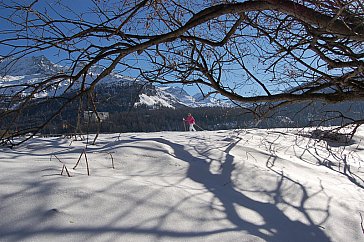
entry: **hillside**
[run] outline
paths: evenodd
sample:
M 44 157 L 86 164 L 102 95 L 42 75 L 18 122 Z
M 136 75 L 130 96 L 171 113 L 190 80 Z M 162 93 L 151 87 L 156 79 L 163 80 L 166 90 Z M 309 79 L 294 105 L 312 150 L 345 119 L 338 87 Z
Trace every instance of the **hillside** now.
M 169 87 L 163 86 L 159 87 L 145 82 L 113 72 L 103 79 L 97 86 L 99 90 L 95 92 L 99 95 L 105 95 L 104 100 L 112 94 L 112 98 L 123 98 L 132 96 L 131 102 L 136 106 L 144 105 L 151 107 L 166 107 L 170 108 L 187 107 L 199 107 L 229 105 L 225 102 L 221 102 L 211 97 L 204 99 L 199 96 L 198 100 L 180 87 Z M 24 95 L 31 93 L 37 84 L 43 81 L 49 77 L 58 73 L 68 73 L 71 71 L 64 66 L 58 65 L 53 63 L 44 56 L 31 57 L 26 57 L 19 60 L 7 59 L 0 62 L 0 93 L 3 95 L 10 95 L 14 93 L 20 92 Z M 71 92 L 79 88 L 80 83 L 76 83 L 68 90 L 70 84 L 67 79 L 62 81 L 54 81 L 55 85 L 51 85 L 46 89 L 35 92 L 34 96 L 39 98 L 56 97 L 65 95 L 65 91 Z M 86 79 L 86 83 L 91 83 L 95 77 L 102 72 L 102 66 L 97 67 L 93 67 Z M 82 64 L 77 68 L 82 68 Z
M 235 107 L 214 97 L 203 98 L 200 94 L 191 95 L 182 88 L 177 86 L 156 86 L 150 83 L 112 73 L 100 82 L 96 87 L 92 97 L 97 111 L 104 113 L 105 117 L 101 124 L 96 124 L 94 119 L 91 123 L 84 114 L 94 112 L 89 97 L 74 100 L 68 104 L 67 108 L 61 110 L 55 118 L 39 131 L 37 129 L 61 108 L 77 90 L 79 84 L 75 83 L 71 88 L 68 80 L 58 80 L 55 85 L 51 85 L 45 89 L 34 91 L 38 84 L 53 74 L 69 72 L 64 66 L 50 62 L 45 56 L 24 58 L 16 62 L 10 62 L 13 60 L 3 60 L 0 64 L 0 72 L 2 76 L 0 80 L 0 114 L 10 112 L 19 106 L 18 100 L 33 92 L 33 99 L 28 104 L 28 108 L 0 120 L 0 130 L 24 130 L 24 132 L 40 132 L 46 134 L 61 134 L 73 132 L 145 132 L 168 131 L 181 131 L 185 129 L 182 119 L 189 112 L 193 113 L 201 129 L 209 130 L 258 127 L 260 128 L 322 126 L 341 125 L 359 119 L 364 119 L 364 102 L 349 102 L 333 104 L 328 104 L 320 102 L 307 102 L 288 105 L 273 111 L 264 116 L 259 117 L 245 109 Z M 85 81 L 89 83 L 101 72 L 102 67 L 93 67 Z M 262 104 L 260 111 L 269 110 L 269 105 Z

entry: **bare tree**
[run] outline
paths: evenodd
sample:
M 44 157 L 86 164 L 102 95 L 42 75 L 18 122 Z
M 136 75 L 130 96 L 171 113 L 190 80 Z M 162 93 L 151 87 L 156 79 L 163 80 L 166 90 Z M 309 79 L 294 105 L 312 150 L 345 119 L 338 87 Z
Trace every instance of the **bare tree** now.
M 21 115 L 26 106 L 31 105 L 43 90 L 59 87 L 66 80 L 69 86 L 64 91 L 62 106 L 40 124 L 29 130 L 16 131 L 10 126 L 3 128 L 2 139 L 30 131 L 34 133 L 41 129 L 73 100 L 91 95 L 97 83 L 114 71 L 124 72 L 134 70 L 136 77 L 156 83 L 170 84 L 176 83 L 197 85 L 204 95 L 218 93 L 236 102 L 251 103 L 271 103 L 278 106 L 294 102 L 318 100 L 333 102 L 364 99 L 364 44 L 364 3 L 360 0 L 287 0 L 203 1 L 149 0 L 102 1 L 90 0 L 88 9 L 74 9 L 57 0 L 10 1 L 2 0 L 0 6 L 2 23 L 0 33 L 1 57 L 11 63 L 2 71 L 5 76 L 15 62 L 25 56 L 37 53 L 50 53 L 63 64 L 67 64 L 69 69 L 35 83 L 20 83 L 0 86 L 2 105 L 0 116 L 2 123 L 14 123 Z M 96 66 L 102 66 L 102 71 L 96 76 L 91 76 L 91 70 Z

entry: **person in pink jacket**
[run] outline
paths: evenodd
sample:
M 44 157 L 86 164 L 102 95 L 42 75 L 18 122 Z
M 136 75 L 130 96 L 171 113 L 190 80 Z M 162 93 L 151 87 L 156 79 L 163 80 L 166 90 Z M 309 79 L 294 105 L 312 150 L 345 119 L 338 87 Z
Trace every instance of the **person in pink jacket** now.
M 182 119 L 189 124 L 189 131 L 196 131 L 195 126 L 194 128 L 195 121 L 194 117 L 190 114 L 192 113 L 188 113 L 188 115 L 185 120 L 185 118 Z

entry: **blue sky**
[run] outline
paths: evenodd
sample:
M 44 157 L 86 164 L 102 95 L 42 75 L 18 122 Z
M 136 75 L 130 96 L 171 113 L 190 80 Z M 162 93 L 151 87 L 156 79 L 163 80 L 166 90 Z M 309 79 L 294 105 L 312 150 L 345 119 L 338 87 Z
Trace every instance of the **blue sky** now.
M 45 1 L 40 0 L 36 5 L 36 8 L 40 10 L 48 9 L 47 13 L 51 16 L 56 16 L 54 17 L 59 18 L 58 13 L 64 17 L 68 17 L 72 18 L 75 14 L 84 13 L 91 9 L 91 8 L 95 6 L 92 1 L 84 0 L 61 0 L 62 4 L 67 6 L 70 8 L 69 10 L 60 8 L 59 5 L 54 5 L 54 2 L 57 2 L 57 0 L 43 0 Z M 48 50 L 36 53 L 33 55 L 44 55 L 48 58 L 53 62 L 57 63 L 61 59 L 65 56 L 63 55 L 59 56 L 59 53 L 54 50 Z M 198 92 L 198 89 L 194 86 L 184 86 L 185 90 L 192 94 Z M 5 15 L 9 14 L 11 12 L 7 9 L 0 9 L 0 14 Z M 234 78 L 240 79 L 235 76 L 227 76 L 224 78 L 231 80 L 231 83 L 234 83 Z M 246 90 L 247 93 L 252 92 L 257 90 L 252 87 L 247 87 Z M 127 71 L 123 74 L 133 76 L 136 72 L 129 72 Z M 1 21 L 1 25 L 3 29 L 6 25 L 2 19 Z M 0 50 L 0 54 L 3 54 L 6 49 L 5 47 Z M 86 19 L 90 16 L 83 15 Z M 27 0 L 27 2 L 32 2 L 32 0 Z M 246 63 L 247 65 L 251 65 L 251 63 Z M 94 21 L 94 19 L 90 19 L 90 21 Z M 205 92 L 208 88 L 204 88 Z M 131 58 L 134 56 L 132 55 L 129 57 Z M 2 38 L 5 36 L 1 36 Z

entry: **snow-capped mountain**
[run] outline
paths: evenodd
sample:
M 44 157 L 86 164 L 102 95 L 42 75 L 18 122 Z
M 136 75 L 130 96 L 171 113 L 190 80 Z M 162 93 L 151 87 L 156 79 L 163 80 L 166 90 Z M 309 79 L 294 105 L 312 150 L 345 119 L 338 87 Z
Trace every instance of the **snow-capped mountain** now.
M 12 59 L 4 59 L 0 61 L 0 94 L 5 95 L 11 95 L 15 93 L 23 95 L 27 95 L 31 94 L 35 97 L 60 96 L 66 91 L 70 91 L 79 87 L 80 83 L 76 83 L 68 90 L 70 84 L 69 80 L 54 80 L 49 83 L 46 88 L 38 89 L 38 84 L 43 82 L 53 75 L 61 73 L 69 73 L 69 70 L 63 66 L 54 64 L 44 56 L 26 57 L 18 60 Z M 135 100 L 135 106 L 144 105 L 154 107 L 168 107 L 172 108 L 185 107 L 195 107 L 216 106 L 227 105 L 213 98 L 201 99 L 202 95 L 198 95 L 192 96 L 183 89 L 175 86 L 163 86 L 157 87 L 149 83 L 115 73 L 111 73 L 100 82 L 97 86 L 105 92 L 106 91 L 110 95 L 123 95 L 125 90 L 139 92 L 138 96 Z M 103 70 L 103 66 L 96 66 L 90 70 L 86 79 L 86 83 L 90 84 L 99 73 Z M 83 67 L 83 63 L 80 63 L 76 69 Z M 134 85 L 136 88 L 129 88 Z
M 69 80 L 56 80 L 50 81 L 43 88 L 39 88 L 39 84 L 44 82 L 48 78 L 58 73 L 64 72 L 64 68 L 62 66 L 54 64 L 44 56 L 40 56 L 36 57 L 29 57 L 18 59 L 3 59 L 0 63 L 0 94 L 5 96 L 14 94 L 26 96 L 31 95 L 36 98 L 51 96 L 60 96 L 69 85 Z
M 231 103 L 221 99 L 214 96 L 209 96 L 205 97 L 200 93 L 196 93 L 198 94 L 193 95 L 193 97 L 200 106 L 218 106 L 231 107 Z
M 157 90 L 159 90 L 160 95 L 159 95 L 161 99 L 177 104 L 181 106 L 196 107 L 200 106 L 200 104 L 190 95 L 182 88 L 173 86 L 160 86 L 162 87 L 157 87 Z
M 195 101 L 197 101 L 182 88 L 174 86 L 161 86 L 156 88 L 163 94 L 164 98 L 167 98 L 168 100 L 172 100 L 186 106 L 191 106 L 195 105 Z
M 0 62 L 0 76 L 22 76 L 43 75 L 51 75 L 61 71 L 62 67 L 57 65 L 53 63 L 48 59 L 44 56 L 40 56 L 36 57 L 28 57 L 20 59 L 5 59 Z
M 179 87 L 164 86 L 162 87 L 156 87 L 161 91 L 159 92 L 163 93 L 164 98 L 168 98 L 168 100 L 174 100 L 175 102 L 180 104 L 184 106 L 193 107 L 206 107 L 227 106 L 231 106 L 231 104 L 227 102 L 212 96 L 206 97 L 205 97 L 200 93 L 198 93 L 192 96 L 186 92 L 183 88 Z

